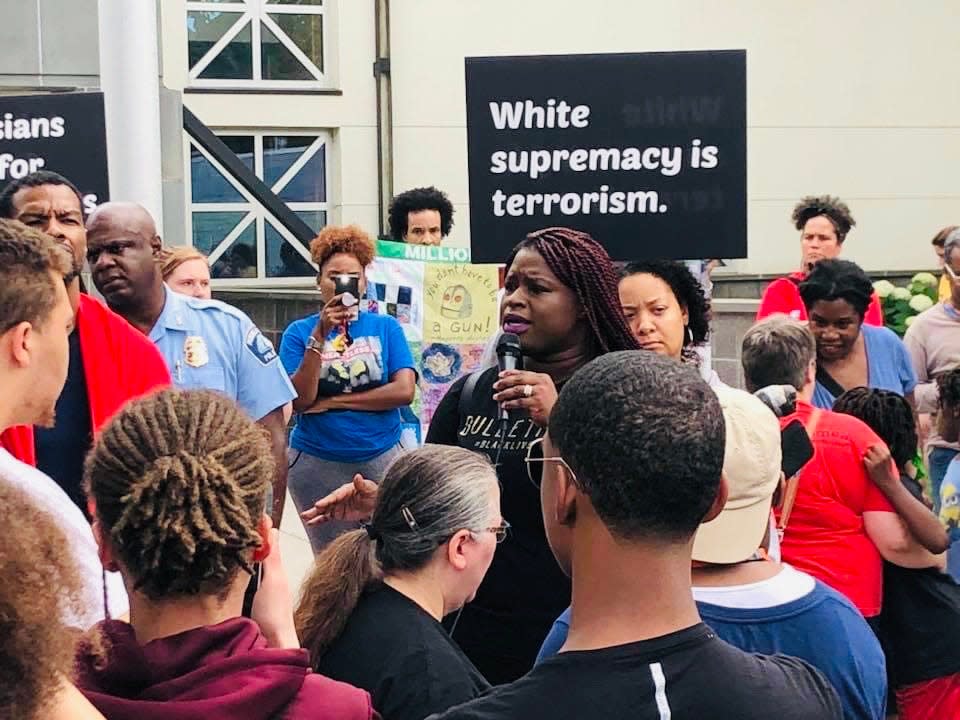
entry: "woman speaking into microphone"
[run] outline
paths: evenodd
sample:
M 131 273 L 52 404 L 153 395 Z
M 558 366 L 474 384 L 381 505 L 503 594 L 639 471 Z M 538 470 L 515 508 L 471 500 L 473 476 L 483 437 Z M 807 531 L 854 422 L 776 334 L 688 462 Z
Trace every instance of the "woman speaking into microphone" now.
M 474 601 L 464 608 L 461 616 L 447 618 L 454 639 L 491 684 L 511 682 L 532 668 L 538 649 L 556 617 L 570 602 L 570 587 L 546 543 L 538 490 L 529 480 L 524 462 L 530 442 L 542 436 L 559 388 L 580 367 L 605 352 L 640 348 L 622 313 L 618 296 L 618 275 L 606 251 L 588 234 L 565 228 L 549 228 L 532 233 L 515 248 L 506 262 L 505 291 L 501 307 L 502 332 L 518 336 L 523 369 L 501 371 L 497 367 L 460 379 L 450 389 L 435 411 L 426 439 L 428 443 L 456 445 L 488 455 L 496 465 L 502 493 L 502 513 L 511 524 L 511 535 L 498 551 Z

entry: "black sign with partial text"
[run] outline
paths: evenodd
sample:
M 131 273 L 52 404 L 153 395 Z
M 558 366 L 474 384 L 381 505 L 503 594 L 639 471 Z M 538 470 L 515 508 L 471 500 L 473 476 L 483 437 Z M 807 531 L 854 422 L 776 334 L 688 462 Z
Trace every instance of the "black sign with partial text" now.
M 85 214 L 109 199 L 108 171 L 103 96 L 100 92 L 85 93 L 62 93 L 22 96 L 0 96 L 0 187 L 38 170 L 54 171 L 72 181 L 82 193 Z

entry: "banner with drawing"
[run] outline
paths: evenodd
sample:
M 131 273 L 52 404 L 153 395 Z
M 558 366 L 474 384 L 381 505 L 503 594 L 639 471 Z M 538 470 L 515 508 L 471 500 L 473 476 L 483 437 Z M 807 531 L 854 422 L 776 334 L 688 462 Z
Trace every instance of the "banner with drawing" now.
M 418 416 L 423 438 L 439 403 L 449 388 L 459 377 L 479 369 L 486 344 L 497 331 L 499 319 L 497 296 L 499 285 L 499 265 L 469 265 L 469 252 L 462 249 L 430 248 L 431 252 L 424 252 L 424 247 L 380 241 L 376 258 L 367 271 L 367 292 L 363 307 L 366 311 L 393 315 L 401 324 L 418 367 L 419 391 L 411 410 Z

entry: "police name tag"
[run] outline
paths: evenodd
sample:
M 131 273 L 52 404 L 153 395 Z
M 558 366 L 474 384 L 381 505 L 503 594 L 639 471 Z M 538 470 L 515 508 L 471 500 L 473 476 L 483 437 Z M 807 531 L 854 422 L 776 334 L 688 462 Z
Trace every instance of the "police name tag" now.
M 185 362 L 189 367 L 198 368 L 206 365 L 209 361 L 209 356 L 208 349 L 203 338 L 199 336 L 189 336 L 185 339 L 184 346 L 184 356 Z
M 273 346 L 267 338 L 255 327 L 251 327 L 248 331 L 245 337 L 245 346 L 257 359 L 262 365 L 268 365 L 278 357 Z

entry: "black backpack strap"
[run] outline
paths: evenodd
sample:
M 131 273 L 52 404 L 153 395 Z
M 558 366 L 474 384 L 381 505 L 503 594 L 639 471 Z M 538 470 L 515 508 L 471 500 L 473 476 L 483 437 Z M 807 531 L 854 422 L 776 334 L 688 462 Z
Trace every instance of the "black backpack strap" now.
M 461 390 L 458 406 L 458 413 L 460 419 L 467 415 L 468 410 L 477 382 L 484 371 L 479 370 L 470 374 L 467 378 Z
M 816 381 L 820 383 L 834 398 L 839 398 L 846 390 L 824 369 L 818 365 L 816 373 Z

